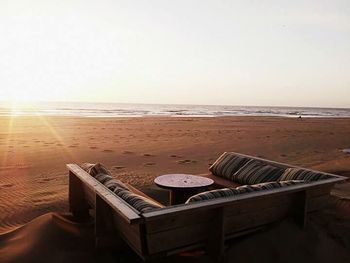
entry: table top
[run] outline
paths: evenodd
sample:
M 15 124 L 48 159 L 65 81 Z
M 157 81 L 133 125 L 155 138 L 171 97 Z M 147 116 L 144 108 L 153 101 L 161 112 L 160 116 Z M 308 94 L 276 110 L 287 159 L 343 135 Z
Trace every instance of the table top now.
M 160 176 L 159 176 L 154 180 L 155 184 L 159 186 L 164 188 L 179 189 L 183 189 L 196 188 L 205 187 L 213 184 L 214 182 L 212 179 L 200 176 L 198 176 L 187 174 L 168 174 Z

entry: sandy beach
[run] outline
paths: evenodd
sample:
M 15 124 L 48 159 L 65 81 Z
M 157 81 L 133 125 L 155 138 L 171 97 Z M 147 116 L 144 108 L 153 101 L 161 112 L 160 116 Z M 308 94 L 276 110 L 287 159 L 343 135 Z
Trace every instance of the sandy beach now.
M 0 233 L 4 233 L 21 226 L 39 216 L 50 212 L 61 213 L 67 212 L 68 179 L 65 163 L 101 162 L 111 170 L 114 176 L 139 188 L 151 191 L 154 178 L 162 174 L 171 173 L 190 173 L 195 174 L 206 173 L 210 164 L 224 151 L 234 151 L 346 176 L 350 176 L 350 155 L 341 150 L 350 148 L 350 118 L 306 118 L 256 117 L 177 118 L 165 117 L 123 118 L 30 117 L 0 117 Z M 350 199 L 350 184 L 337 185 L 332 194 L 344 199 Z M 8 234 L 0 238 L 0 252 L 9 252 Z M 345 218 L 341 226 L 349 226 L 349 218 Z M 45 216 L 39 223 L 51 224 Z M 344 205 L 345 211 L 350 212 L 348 202 Z M 19 229 L 22 233 L 28 231 L 28 227 Z

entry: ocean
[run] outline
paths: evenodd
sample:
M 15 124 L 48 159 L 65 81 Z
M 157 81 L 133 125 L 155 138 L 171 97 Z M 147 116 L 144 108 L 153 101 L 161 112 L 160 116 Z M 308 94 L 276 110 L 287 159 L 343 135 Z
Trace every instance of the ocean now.
M 303 107 L 283 107 L 251 106 L 197 105 L 182 105 L 160 104 L 136 104 L 114 103 L 81 103 L 53 102 L 37 103 L 31 106 L 19 105 L 13 107 L 8 104 L 0 102 L 0 116 L 34 116 L 38 115 L 43 116 L 67 116 L 90 117 L 132 117 L 155 116 L 188 117 L 209 117 L 232 116 L 269 116 L 296 117 L 300 116 L 305 117 L 350 117 L 350 108 L 325 108 Z

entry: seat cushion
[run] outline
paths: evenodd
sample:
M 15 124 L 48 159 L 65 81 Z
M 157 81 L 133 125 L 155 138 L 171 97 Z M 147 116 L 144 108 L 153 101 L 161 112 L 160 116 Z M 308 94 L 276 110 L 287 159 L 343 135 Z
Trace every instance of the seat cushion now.
M 278 181 L 285 169 L 265 164 L 263 162 L 255 160 L 250 160 L 242 167 L 232 176 L 233 181 L 242 184 L 246 184 L 250 185 L 254 184 L 267 182 Z
M 110 180 L 109 180 L 103 184 L 105 185 L 105 186 L 112 191 L 114 191 L 116 187 L 119 187 L 123 189 L 130 190 L 131 190 L 130 187 L 125 184 L 119 180 L 114 178 Z
M 106 187 L 129 204 L 129 205 L 133 207 L 138 211 L 142 213 L 164 207 L 159 204 L 145 197 L 138 194 L 132 192 L 130 188 L 125 184 L 119 180 L 112 177 L 110 172 L 108 171 L 106 167 L 101 164 L 90 164 L 86 163 L 81 165 L 81 167 Z
M 238 170 L 246 163 L 251 159 L 248 158 L 239 156 L 233 153 L 226 152 L 220 156 L 209 169 L 212 173 L 214 175 L 222 177 L 227 179 L 232 180 L 232 175 Z
M 314 181 L 326 179 L 330 178 L 332 176 L 326 175 L 327 174 L 312 171 L 303 169 L 301 168 L 287 168 L 280 178 L 281 181 L 288 180 L 297 180 Z
M 277 188 L 289 186 L 297 184 L 303 183 L 306 181 L 298 180 L 292 180 L 288 181 L 270 182 L 252 185 L 247 185 L 241 186 L 234 188 L 226 188 L 213 190 L 204 192 L 191 196 L 186 202 L 186 203 L 190 203 L 192 202 L 208 200 L 218 198 L 222 198 L 227 197 L 253 192 L 264 190 L 269 190 Z
M 85 163 L 81 165 L 82 169 L 83 169 L 91 175 L 97 180 L 101 183 L 105 185 L 106 187 L 112 191 L 118 186 L 124 189 L 131 190 L 126 185 L 119 180 L 112 177 L 111 173 L 108 170 L 105 166 L 99 163 L 95 164 Z
M 125 189 L 118 187 L 114 188 L 114 193 L 121 198 L 138 211 L 142 213 L 151 211 L 157 209 L 161 208 L 164 207 L 157 203 L 152 201 L 152 200 L 145 197 L 137 194 Z
M 94 177 L 98 174 L 102 173 L 104 174 L 111 175 L 111 174 L 108 170 L 103 164 L 99 163 L 94 164 L 88 163 L 83 163 L 80 167 L 92 176 Z

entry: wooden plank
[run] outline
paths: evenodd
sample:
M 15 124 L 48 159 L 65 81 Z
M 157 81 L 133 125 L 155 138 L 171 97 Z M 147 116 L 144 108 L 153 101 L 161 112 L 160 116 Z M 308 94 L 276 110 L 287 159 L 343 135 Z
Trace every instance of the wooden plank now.
M 90 208 L 94 208 L 95 206 L 95 192 L 93 191 L 84 184 L 83 183 L 83 187 L 86 201 L 88 202 Z
M 321 195 L 323 196 L 319 196 L 312 198 L 309 199 L 308 210 L 308 212 L 313 212 L 319 210 L 320 210 L 329 206 L 330 202 L 330 196 L 328 195 Z
M 130 206 L 123 200 L 117 196 L 113 193 L 107 188 L 91 176 L 76 164 L 67 164 L 67 168 L 75 175 L 89 188 L 94 191 L 103 199 L 109 204 L 111 208 L 121 215 L 129 224 L 137 223 L 142 221 L 142 219 L 139 215 L 139 212 Z
M 228 205 L 226 208 L 226 214 L 228 217 L 236 215 L 243 214 L 247 213 L 251 211 L 257 211 L 271 207 L 280 206 L 284 205 L 282 206 L 290 207 L 293 202 L 294 202 L 296 194 L 294 193 L 290 194 L 282 195 L 276 198 L 276 197 L 267 196 L 256 200 L 252 199 L 244 200 L 244 199 L 239 202 L 233 203 L 232 205 Z
M 317 181 L 304 184 L 300 184 L 268 190 L 261 191 L 245 194 L 224 198 L 219 198 L 202 202 L 195 202 L 185 205 L 181 205 L 169 207 L 160 210 L 156 210 L 142 214 L 146 221 L 156 220 L 162 217 L 166 217 L 170 214 L 176 213 L 179 215 L 189 210 L 193 211 L 198 210 L 204 210 L 211 209 L 216 207 L 225 206 L 233 202 L 237 202 L 240 200 L 244 200 L 252 199 L 257 200 L 264 197 L 268 196 L 272 197 L 277 198 L 284 195 L 301 191 L 315 189 L 321 186 L 333 185 L 335 181 L 341 180 L 332 178 L 330 179 L 326 179 L 321 181 Z
M 184 223 L 183 225 L 177 228 L 168 229 L 161 232 L 148 233 L 146 236 L 147 238 L 149 253 L 158 253 L 170 250 L 193 245 L 199 242 L 204 242 L 210 238 L 210 230 L 219 231 L 216 235 L 222 235 L 219 229 L 220 224 L 215 220 L 219 220 L 220 214 L 217 209 L 207 211 L 211 216 L 204 221 L 200 221 L 195 224 L 189 221 Z M 263 210 L 257 210 L 253 209 L 246 213 L 234 215 L 229 217 L 225 214 L 224 219 L 223 226 L 225 237 L 241 231 L 247 231 L 269 223 L 277 221 L 289 215 L 290 206 L 280 205 L 281 206 L 269 207 Z M 219 243 L 219 247 L 221 247 L 222 243 Z M 213 224 L 216 222 L 219 224 Z
M 151 221 L 146 223 L 146 232 L 149 233 L 155 233 L 177 228 L 187 224 L 188 225 L 194 225 L 203 222 L 208 222 L 210 221 L 212 217 L 211 213 L 208 213 L 208 211 L 204 210 L 202 211 L 193 212 L 189 211 L 181 216 L 179 216 L 175 213 L 176 214 L 169 214 L 167 217 L 161 218 L 155 221 Z
M 208 235 L 206 249 L 209 256 L 213 261 L 214 262 L 221 262 L 223 259 L 224 254 L 225 232 L 225 220 L 226 222 L 225 209 L 223 208 L 219 208 L 212 211 L 215 215 L 214 220 L 211 222 L 210 227 L 208 230 Z
M 112 211 L 110 207 L 100 196 L 96 194 L 95 197 L 96 198 L 95 203 L 96 204 L 95 209 L 95 237 L 96 247 L 119 247 L 122 243 L 120 236 L 114 227 L 112 213 Z
M 282 206 L 271 207 L 263 210 L 255 211 L 250 211 L 252 212 L 237 215 L 226 218 L 226 234 L 231 234 L 236 232 L 245 230 L 268 224 L 282 219 L 287 216 L 288 216 L 290 208 L 282 205 Z
M 152 234 L 147 234 L 146 238 L 148 246 L 148 250 L 150 254 L 158 253 L 178 248 L 194 244 L 201 241 L 206 241 L 208 236 L 208 230 L 210 227 L 210 221 L 205 223 L 201 223 L 182 227 Z
M 85 194 L 83 188 L 83 183 L 71 172 L 69 172 L 69 207 L 70 211 L 75 217 L 80 218 L 84 218 L 88 217 L 89 213 L 88 208 L 89 210 L 89 206 L 85 198 Z
M 325 186 L 321 186 L 317 188 L 306 191 L 308 192 L 308 197 L 311 197 L 309 198 L 325 195 L 330 195 L 330 194 L 332 187 L 332 186 L 327 185 Z
M 213 223 L 217 218 L 220 213 L 208 211 L 190 211 L 176 218 L 175 215 L 166 220 L 165 218 L 152 222 L 146 222 L 150 252 L 159 252 L 165 250 L 164 244 L 165 242 L 170 250 L 172 244 L 173 248 L 187 246 L 204 240 L 208 238 L 209 232 L 213 227 Z M 271 197 L 258 200 L 241 200 L 241 202 L 235 203 L 230 206 L 225 206 L 225 234 L 228 235 L 234 234 L 239 231 L 246 231 L 281 219 L 289 215 L 291 209 L 296 200 L 296 194 L 288 196 L 284 196 L 280 199 L 272 198 Z M 172 236 L 171 243 L 164 241 L 168 236 Z M 201 231 L 202 228 L 206 231 Z
M 307 191 L 303 191 L 299 193 L 298 194 L 296 204 L 294 211 L 295 211 L 295 216 L 298 223 L 301 227 L 303 229 L 305 228 L 306 224 L 307 217 L 308 201 L 308 193 Z
M 143 245 L 141 241 L 141 235 L 140 226 L 142 226 L 137 224 L 131 225 L 129 224 L 124 220 L 120 216 L 117 212 L 113 211 L 112 210 L 113 228 L 117 230 L 119 234 L 126 243 L 137 253 L 142 257 L 144 257 L 143 250 Z
M 147 222 L 146 227 L 147 233 L 153 233 L 160 232 L 180 227 L 186 224 L 188 225 L 211 220 L 211 216 L 208 210 L 200 210 L 195 212 L 191 210 L 189 210 L 180 216 L 176 213 L 170 214 L 166 217 L 160 218 L 155 221 L 151 221 Z M 252 210 L 255 211 L 269 207 L 273 206 L 282 205 L 288 206 L 292 203 L 295 198 L 295 193 L 290 196 L 281 196 L 278 198 L 268 196 L 264 197 L 266 198 L 241 200 L 232 203 L 225 206 L 225 213 L 226 217 L 246 213 Z

